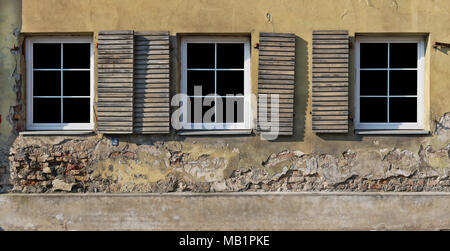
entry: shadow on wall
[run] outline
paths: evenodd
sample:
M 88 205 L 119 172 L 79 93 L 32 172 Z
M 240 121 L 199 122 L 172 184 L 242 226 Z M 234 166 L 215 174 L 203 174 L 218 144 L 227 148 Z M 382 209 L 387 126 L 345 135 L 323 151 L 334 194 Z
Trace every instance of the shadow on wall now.
M 308 42 L 300 37 L 296 35 L 295 66 L 295 78 L 294 101 L 294 130 L 292 136 L 280 136 L 272 142 L 295 142 L 304 141 L 305 135 L 306 125 L 307 109 L 309 94 L 309 88 L 310 84 L 308 78 L 309 74 L 308 69 L 309 69 L 308 54 Z
M 435 51 L 436 50 L 437 50 L 447 55 L 449 55 L 450 47 L 436 46 L 438 47 L 433 47 Z

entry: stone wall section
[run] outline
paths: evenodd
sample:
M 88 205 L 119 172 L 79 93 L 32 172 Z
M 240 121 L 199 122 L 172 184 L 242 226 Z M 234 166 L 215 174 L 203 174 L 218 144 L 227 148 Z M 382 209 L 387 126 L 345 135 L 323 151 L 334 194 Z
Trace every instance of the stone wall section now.
M 46 137 L 19 136 L 11 149 L 10 155 L 11 169 L 11 180 L 14 192 L 37 193 L 52 192 L 234 192 L 255 191 L 259 192 L 276 191 L 376 191 L 410 192 L 431 191 L 450 191 L 450 142 L 438 150 L 428 145 L 421 145 L 418 152 L 395 148 L 380 148 L 376 150 L 365 150 L 349 149 L 338 155 L 326 154 L 304 153 L 300 150 L 286 150 L 271 154 L 258 166 L 247 166 L 239 162 L 240 158 L 240 149 L 221 143 L 197 146 L 196 150 L 184 151 L 165 141 L 158 141 L 148 144 L 141 144 L 124 142 L 118 146 L 112 146 L 108 137 L 54 137 L 50 140 Z M 447 138 L 450 132 L 448 124 L 450 117 L 447 112 L 436 126 L 435 134 Z

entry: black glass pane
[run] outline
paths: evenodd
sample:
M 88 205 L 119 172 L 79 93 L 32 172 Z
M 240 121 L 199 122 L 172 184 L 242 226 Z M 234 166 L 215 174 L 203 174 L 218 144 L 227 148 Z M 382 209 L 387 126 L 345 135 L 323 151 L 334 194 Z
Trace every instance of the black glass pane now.
M 224 98 L 223 101 L 223 121 L 226 123 L 243 123 L 244 121 L 244 98 Z
M 390 73 L 390 95 L 416 95 L 417 93 L 417 71 L 415 70 L 391 70 Z
M 215 64 L 215 45 L 213 44 L 199 43 L 190 43 L 188 44 L 187 45 L 187 67 L 190 68 L 214 68 Z
M 244 71 L 238 70 L 240 71 L 217 71 L 217 94 L 222 96 L 226 96 L 228 94 L 234 94 L 232 95 L 239 94 L 244 94 Z
M 33 95 L 36 96 L 60 96 L 61 94 L 61 72 L 59 71 L 33 71 Z
M 360 122 L 367 123 L 376 123 L 387 122 L 387 98 L 371 98 L 373 97 L 367 98 L 361 97 L 360 100 Z
M 381 70 L 382 71 L 374 70 L 361 70 L 360 73 L 360 95 L 387 95 L 387 79 L 388 81 L 387 71 Z
M 33 122 L 36 123 L 61 123 L 61 99 L 59 98 L 34 98 L 33 101 Z
M 361 43 L 360 46 L 360 67 L 363 68 L 387 68 L 388 56 L 388 44 L 386 43 Z
M 240 43 L 241 44 L 217 44 L 217 68 L 243 68 L 244 66 L 244 44 Z
M 64 71 L 63 74 L 63 78 L 64 82 L 63 90 L 64 96 L 90 96 L 90 72 L 88 71 Z
M 214 104 L 215 106 L 214 98 L 190 98 L 191 106 L 190 116 L 188 116 L 189 123 L 214 123 L 215 121 L 215 111 Z M 208 105 L 203 105 L 205 104 L 210 104 Z M 209 109 L 214 109 L 212 110 Z M 203 119 L 208 119 L 206 120 Z
M 393 43 L 391 44 L 390 45 L 390 67 L 393 68 L 416 68 L 417 66 L 417 43 Z
M 390 122 L 417 122 L 417 99 L 415 98 L 393 98 L 391 97 L 389 101 L 389 107 Z
M 90 67 L 90 44 L 88 43 L 77 43 L 69 44 L 71 43 L 66 43 L 64 44 L 63 45 L 63 68 L 70 69 L 68 68 L 85 69 L 89 69 Z
M 61 44 L 38 43 L 34 43 L 33 46 L 33 66 L 35 69 L 42 68 L 55 68 L 59 69 L 61 66 Z
M 200 93 L 200 95 L 205 96 L 209 94 L 214 94 L 215 92 L 214 71 L 188 71 L 187 74 L 187 89 L 188 95 L 192 96 L 194 95 L 199 96 L 199 94 L 195 93 L 194 92 L 194 87 L 197 86 L 201 86 L 202 88 L 202 93 Z
M 88 98 L 67 98 L 63 99 L 63 122 L 66 123 L 89 123 L 90 121 L 90 99 Z

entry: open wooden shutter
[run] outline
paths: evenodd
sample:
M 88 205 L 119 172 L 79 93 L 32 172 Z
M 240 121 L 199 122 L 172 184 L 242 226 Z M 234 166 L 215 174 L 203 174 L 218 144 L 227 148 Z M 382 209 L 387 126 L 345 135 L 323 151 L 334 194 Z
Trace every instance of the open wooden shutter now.
M 98 37 L 98 79 L 97 126 L 98 132 L 108 134 L 127 134 L 132 133 L 133 129 L 133 35 L 133 31 L 100 31 Z
M 170 107 L 169 96 L 169 81 L 170 77 L 169 54 L 169 31 L 163 31 L 161 32 L 136 32 L 134 39 L 135 46 L 134 57 L 134 128 L 135 133 L 149 134 L 162 133 L 169 133 L 170 129 L 169 120 L 169 111 Z
M 267 109 L 258 105 L 258 120 L 259 130 L 264 132 L 267 125 L 273 125 L 274 121 L 270 121 L 271 111 L 271 105 L 270 94 L 279 94 L 279 135 L 293 135 L 294 101 L 295 69 L 295 34 L 281 33 L 260 33 L 259 52 L 258 92 L 258 99 L 260 100 L 262 94 L 266 94 L 268 99 Z M 266 120 L 269 120 L 266 125 Z
M 349 38 L 348 31 L 321 31 L 313 31 L 313 47 L 312 52 L 313 56 L 312 81 L 312 131 L 318 133 L 348 133 L 348 82 L 349 44 Z

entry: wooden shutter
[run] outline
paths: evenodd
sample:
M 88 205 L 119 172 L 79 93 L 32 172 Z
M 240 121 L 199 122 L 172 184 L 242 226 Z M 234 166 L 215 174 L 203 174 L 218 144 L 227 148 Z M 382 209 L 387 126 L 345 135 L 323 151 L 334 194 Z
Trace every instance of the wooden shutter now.
M 265 125 L 263 116 L 270 122 L 271 107 L 270 94 L 279 94 L 279 135 L 293 135 L 294 101 L 295 69 L 295 34 L 281 33 L 264 33 L 260 33 L 259 52 L 258 92 L 258 99 L 261 99 L 261 94 L 267 94 L 268 100 L 267 109 L 258 106 L 258 123 L 260 131 L 264 131 L 263 126 Z
M 98 93 L 97 112 L 97 128 L 100 133 L 111 134 L 127 134 L 132 133 L 133 129 L 133 35 L 133 31 L 100 31 L 98 37 L 98 84 L 97 89 Z
M 349 40 L 348 31 L 313 31 L 313 44 L 312 52 L 313 56 L 312 81 L 312 131 L 318 133 L 348 133 L 348 84 Z
M 165 133 L 169 133 L 170 129 L 169 120 L 169 111 L 170 107 L 169 96 L 169 82 L 170 78 L 169 71 L 169 31 L 161 32 L 136 32 L 134 38 L 135 44 L 134 65 L 135 69 L 134 74 L 134 132 L 144 134 Z

